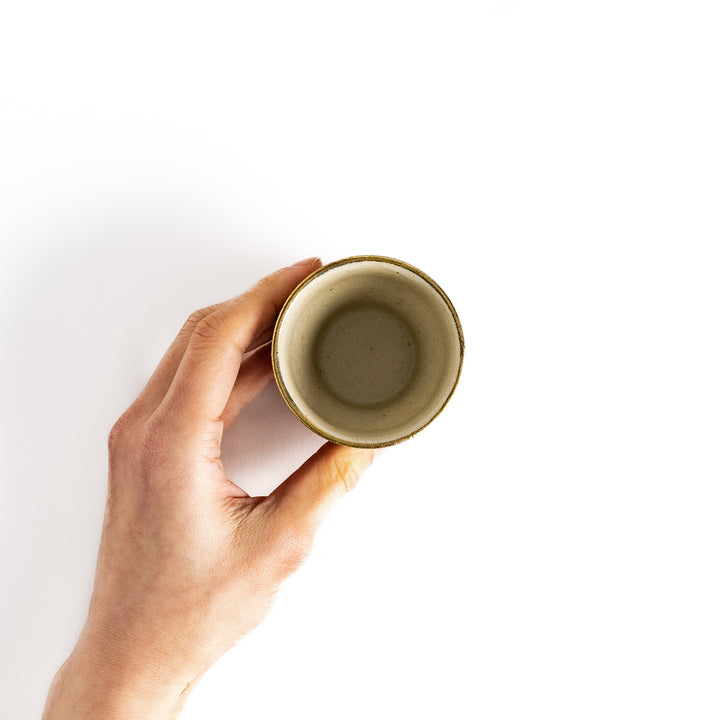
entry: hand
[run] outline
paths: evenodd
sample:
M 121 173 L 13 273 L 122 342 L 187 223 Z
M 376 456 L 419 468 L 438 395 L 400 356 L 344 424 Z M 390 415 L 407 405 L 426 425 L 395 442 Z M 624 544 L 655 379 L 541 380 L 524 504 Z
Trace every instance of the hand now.
M 51 688 L 44 719 L 65 718 L 174 718 L 193 684 L 214 661 L 261 621 L 282 581 L 298 567 L 310 549 L 316 527 L 331 505 L 353 487 L 372 458 L 372 451 L 326 444 L 267 498 L 251 498 L 229 480 L 219 459 L 223 433 L 247 402 L 257 395 L 272 376 L 268 343 L 279 308 L 295 286 L 321 263 L 313 259 L 273 273 L 242 296 L 192 313 L 139 397 L 114 425 L 109 438 L 109 475 L 106 513 L 88 619 L 74 651 L 58 673 Z

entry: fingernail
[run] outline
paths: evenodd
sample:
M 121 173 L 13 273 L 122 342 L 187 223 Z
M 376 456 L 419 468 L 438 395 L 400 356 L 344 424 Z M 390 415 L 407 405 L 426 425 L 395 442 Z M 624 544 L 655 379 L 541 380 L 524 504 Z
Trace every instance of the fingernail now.
M 306 266 L 320 262 L 320 258 L 316 257 L 311 257 L 294 263 L 291 267 L 295 267 Z

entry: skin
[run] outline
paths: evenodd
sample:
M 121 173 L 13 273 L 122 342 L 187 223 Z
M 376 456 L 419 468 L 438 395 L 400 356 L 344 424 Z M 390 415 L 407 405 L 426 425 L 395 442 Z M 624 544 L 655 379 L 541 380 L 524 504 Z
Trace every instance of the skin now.
M 107 504 L 88 619 L 73 652 L 54 677 L 42 720 L 113 718 L 176 718 L 196 680 L 223 654 L 262 620 L 283 580 L 299 567 L 309 552 L 317 526 L 332 505 L 351 489 L 372 459 L 372 451 L 327 444 L 267 497 L 251 498 L 228 479 L 219 457 L 223 431 L 272 377 L 268 343 L 278 311 L 294 287 L 321 264 L 317 258 L 272 273 L 243 295 L 196 312 L 188 319 L 141 394 L 116 423 L 109 436 L 109 470 Z

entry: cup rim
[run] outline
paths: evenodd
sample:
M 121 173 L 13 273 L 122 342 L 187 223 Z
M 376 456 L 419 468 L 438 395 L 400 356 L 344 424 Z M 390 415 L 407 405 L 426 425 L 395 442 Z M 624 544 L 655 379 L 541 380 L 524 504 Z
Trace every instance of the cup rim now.
M 319 268 L 301 281 L 290 294 L 279 311 L 274 328 L 271 344 L 271 352 L 273 372 L 277 386 L 285 402 L 298 419 L 311 430 L 325 439 L 340 445 L 362 448 L 380 448 L 395 445 L 412 437 L 429 425 L 443 411 L 456 389 L 462 371 L 465 347 L 463 330 L 457 313 L 449 297 L 437 283 L 425 273 L 413 265 L 392 257 L 376 255 L 356 255 L 328 263 Z M 287 388 L 281 374 L 278 353 L 278 336 L 289 307 L 300 292 L 317 277 L 331 270 L 345 265 L 367 261 L 382 262 L 401 267 L 425 280 L 441 297 L 447 306 L 453 318 L 458 336 L 459 346 L 459 358 L 456 376 L 452 387 L 444 401 L 437 411 L 426 423 L 403 436 L 391 440 L 379 442 L 359 442 L 337 437 L 314 424 L 298 407 Z

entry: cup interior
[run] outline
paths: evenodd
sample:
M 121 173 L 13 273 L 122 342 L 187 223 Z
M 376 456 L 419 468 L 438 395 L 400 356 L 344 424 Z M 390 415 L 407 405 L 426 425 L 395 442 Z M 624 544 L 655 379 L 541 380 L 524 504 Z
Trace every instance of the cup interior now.
M 325 266 L 304 281 L 288 300 L 280 313 L 273 339 L 273 364 L 279 388 L 298 418 L 322 436 L 343 444 L 367 447 L 389 445 L 408 438 L 429 423 L 442 409 L 456 386 L 462 364 L 463 342 L 459 320 L 447 296 L 432 280 L 414 268 L 393 259 L 374 257 L 352 258 Z

